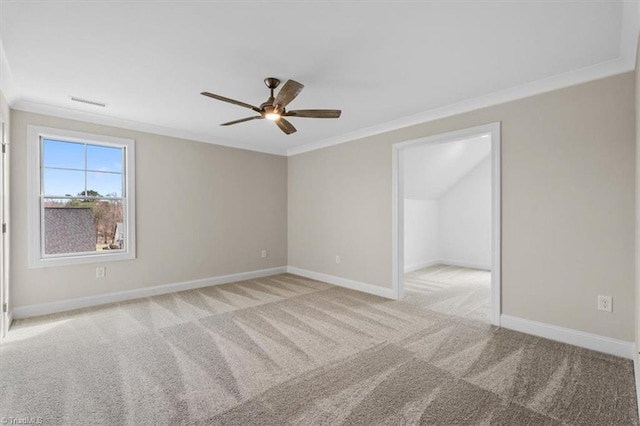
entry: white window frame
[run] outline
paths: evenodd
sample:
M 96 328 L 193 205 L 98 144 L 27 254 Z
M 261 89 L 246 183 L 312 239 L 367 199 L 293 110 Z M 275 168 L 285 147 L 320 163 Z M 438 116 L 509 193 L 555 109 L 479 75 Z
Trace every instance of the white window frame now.
M 27 181 L 28 245 L 28 268 L 36 268 L 94 263 L 135 259 L 136 255 L 135 206 L 135 140 L 47 127 L 27 125 Z M 124 173 L 125 177 L 123 199 L 125 223 L 125 249 L 114 252 L 102 252 L 73 254 L 51 257 L 43 256 L 43 227 L 41 202 L 43 197 L 41 181 L 41 141 L 44 137 L 57 140 L 124 148 Z

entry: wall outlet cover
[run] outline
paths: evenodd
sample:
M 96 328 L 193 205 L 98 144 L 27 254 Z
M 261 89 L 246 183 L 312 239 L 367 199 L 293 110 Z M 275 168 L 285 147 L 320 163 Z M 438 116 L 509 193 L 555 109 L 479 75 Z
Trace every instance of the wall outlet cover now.
M 603 311 L 608 312 L 612 312 L 613 308 L 612 303 L 612 297 L 610 296 L 602 295 L 598 295 L 598 302 L 597 309 Z

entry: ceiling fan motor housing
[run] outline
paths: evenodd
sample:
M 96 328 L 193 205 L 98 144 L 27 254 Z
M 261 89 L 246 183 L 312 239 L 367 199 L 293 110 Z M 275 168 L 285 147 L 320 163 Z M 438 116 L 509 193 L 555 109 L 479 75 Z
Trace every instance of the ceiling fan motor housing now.
M 274 113 L 280 114 L 284 114 L 285 112 L 285 108 L 281 107 L 278 105 L 274 105 L 274 99 L 275 98 L 271 97 L 269 99 L 260 105 L 260 109 L 263 114 Z

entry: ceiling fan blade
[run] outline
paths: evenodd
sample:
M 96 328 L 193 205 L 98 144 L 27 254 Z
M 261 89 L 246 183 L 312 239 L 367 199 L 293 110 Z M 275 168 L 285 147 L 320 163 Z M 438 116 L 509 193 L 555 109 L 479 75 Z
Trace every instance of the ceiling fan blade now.
M 279 105 L 280 107 L 284 107 L 290 103 L 302 90 L 304 87 L 304 85 L 300 83 L 293 80 L 288 80 L 280 90 L 275 98 L 274 105 Z
M 236 124 L 252 120 L 258 119 L 262 119 L 265 117 L 261 116 L 251 116 L 253 117 L 249 117 L 232 121 L 220 124 L 220 126 L 227 126 Z
M 312 109 L 308 110 L 292 110 L 285 113 L 284 116 L 298 117 L 315 118 L 339 118 L 341 114 L 341 110 L 317 109 Z
M 295 127 L 288 121 L 282 117 L 275 121 L 275 122 L 278 127 L 286 134 L 291 134 L 296 132 L 297 131 Z
M 218 100 L 247 108 L 251 109 L 257 112 L 261 112 L 259 108 L 243 102 L 228 98 L 218 95 L 207 92 L 203 92 L 200 94 L 217 100 Z

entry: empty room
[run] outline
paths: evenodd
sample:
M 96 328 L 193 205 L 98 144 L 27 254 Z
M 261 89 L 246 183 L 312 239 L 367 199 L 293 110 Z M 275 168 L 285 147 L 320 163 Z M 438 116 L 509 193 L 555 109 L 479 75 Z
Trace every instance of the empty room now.
M 27 1 L 0 0 L 0 307 L 0 424 L 68 425 L 638 425 L 640 188 L 638 131 L 640 2 L 636 1 L 243 1 L 169 0 Z
M 492 265 L 492 259 L 498 259 L 499 234 L 493 235 L 492 223 L 498 223 L 497 212 L 500 187 L 498 179 L 493 179 L 498 168 L 499 149 L 496 145 L 492 156 L 492 142 L 490 132 L 458 140 L 438 139 L 434 141 L 428 138 L 411 143 L 401 154 L 401 175 L 403 234 L 403 283 L 399 298 L 426 306 L 433 310 L 489 323 L 495 318 L 497 324 L 500 315 L 492 297 L 492 287 L 499 288 L 498 280 L 492 281 L 491 269 L 500 270 L 499 264 Z M 497 206 L 495 215 L 492 206 Z M 492 248 L 495 244 L 496 257 Z

